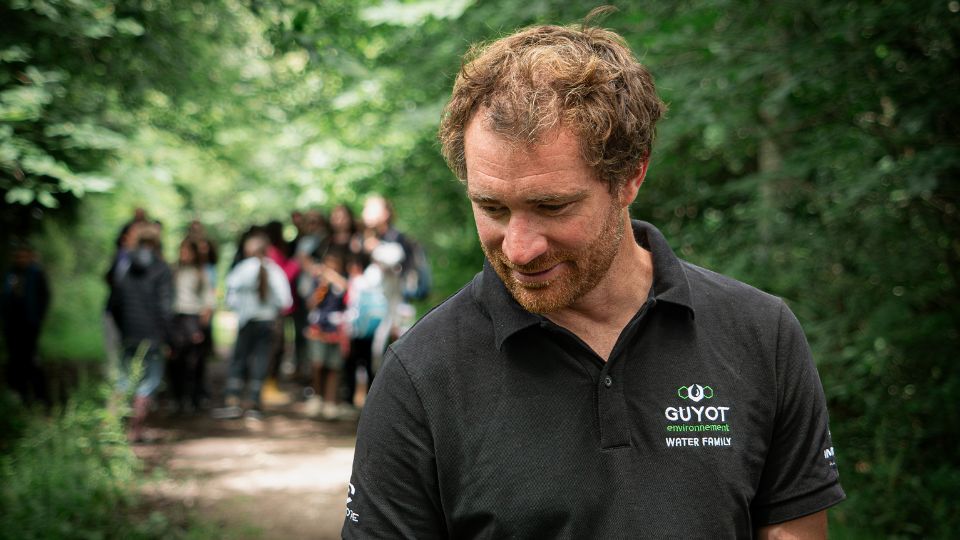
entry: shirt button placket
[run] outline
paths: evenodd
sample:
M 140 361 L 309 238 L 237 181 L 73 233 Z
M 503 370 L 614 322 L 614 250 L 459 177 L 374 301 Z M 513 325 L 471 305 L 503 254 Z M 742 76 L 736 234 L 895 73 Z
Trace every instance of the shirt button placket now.
M 626 409 L 621 387 L 614 388 L 614 377 L 608 373 L 601 373 L 597 395 L 597 402 L 600 426 L 601 447 L 606 449 L 629 446 L 630 442 L 629 436 L 630 432 L 626 414 Z M 615 367 L 608 364 L 607 368 Z

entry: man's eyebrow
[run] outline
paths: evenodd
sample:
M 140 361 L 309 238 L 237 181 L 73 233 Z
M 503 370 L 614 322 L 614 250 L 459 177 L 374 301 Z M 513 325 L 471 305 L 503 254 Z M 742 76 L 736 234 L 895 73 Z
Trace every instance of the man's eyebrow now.
M 535 195 L 527 198 L 524 202 L 531 205 L 544 204 L 561 204 L 575 202 L 585 198 L 589 195 L 589 190 L 581 190 L 569 193 L 552 193 Z M 492 195 L 468 191 L 467 195 L 470 200 L 478 204 L 500 203 L 500 199 Z
M 470 200 L 478 204 L 493 203 L 500 202 L 497 198 L 492 196 L 468 191 L 467 195 Z
M 525 200 L 529 204 L 558 204 L 575 202 L 583 199 L 587 197 L 589 193 L 588 190 L 582 190 L 570 193 L 556 193 L 539 195 L 531 197 Z

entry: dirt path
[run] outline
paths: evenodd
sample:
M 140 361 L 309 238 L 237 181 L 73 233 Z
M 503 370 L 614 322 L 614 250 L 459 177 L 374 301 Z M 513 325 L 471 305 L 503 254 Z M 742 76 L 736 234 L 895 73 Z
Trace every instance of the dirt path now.
M 207 412 L 187 417 L 178 417 L 158 411 L 148 421 L 159 442 L 136 446 L 135 451 L 154 478 L 142 489 L 151 506 L 169 515 L 189 515 L 222 531 L 222 537 L 249 539 L 339 539 L 355 440 L 356 420 L 325 422 L 310 419 L 304 414 L 302 401 L 290 405 L 266 407 L 264 419 L 215 420 Z M 223 360 L 210 367 L 212 378 L 226 368 Z M 282 388 L 295 395 L 296 387 Z

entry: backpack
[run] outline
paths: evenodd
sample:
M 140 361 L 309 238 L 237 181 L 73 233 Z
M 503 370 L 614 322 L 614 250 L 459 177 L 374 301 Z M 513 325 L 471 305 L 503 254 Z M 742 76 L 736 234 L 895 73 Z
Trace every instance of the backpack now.
M 379 282 L 371 283 L 372 280 L 365 280 L 357 287 L 351 287 L 350 294 L 354 296 L 349 300 L 350 304 L 348 318 L 350 322 L 351 334 L 353 338 L 372 338 L 382 321 L 387 317 L 388 303 L 382 287 Z

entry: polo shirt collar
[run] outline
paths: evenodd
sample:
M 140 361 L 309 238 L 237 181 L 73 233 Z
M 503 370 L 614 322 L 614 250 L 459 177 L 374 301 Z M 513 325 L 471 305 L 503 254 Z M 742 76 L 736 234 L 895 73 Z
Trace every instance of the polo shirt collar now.
M 673 304 L 686 308 L 692 317 L 695 315 L 689 284 L 686 273 L 680 260 L 670 247 L 666 239 L 658 229 L 648 222 L 632 220 L 634 235 L 640 245 L 652 253 L 654 270 L 653 288 L 656 300 Z
M 473 291 L 474 298 L 487 312 L 492 322 L 496 347 L 500 351 L 504 341 L 512 335 L 527 328 L 539 325 L 544 319 L 539 315 L 529 312 L 517 303 L 489 262 L 485 258 L 482 272 L 477 277 Z
M 485 259 L 482 271 L 475 280 L 473 290 L 474 299 L 487 311 L 493 324 L 495 343 L 498 349 L 502 349 L 503 343 L 511 336 L 530 327 L 537 326 L 546 321 L 545 317 L 528 311 L 518 304 L 488 261 Z M 683 267 L 660 231 L 647 222 L 632 220 L 632 226 L 635 238 L 640 245 L 652 253 L 654 269 L 653 289 L 652 296 L 658 301 L 677 305 L 686 308 L 692 317 L 694 312 L 690 296 L 690 289 Z

